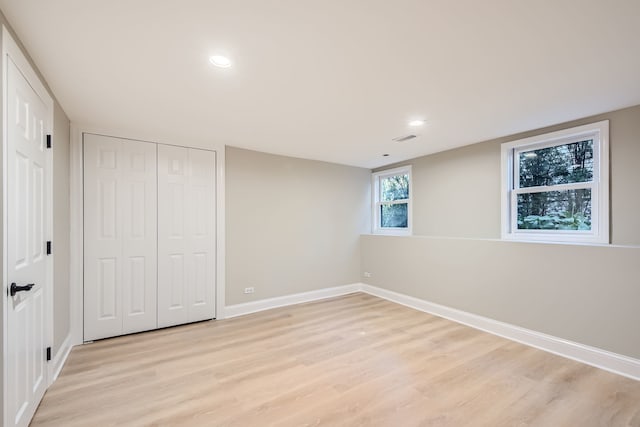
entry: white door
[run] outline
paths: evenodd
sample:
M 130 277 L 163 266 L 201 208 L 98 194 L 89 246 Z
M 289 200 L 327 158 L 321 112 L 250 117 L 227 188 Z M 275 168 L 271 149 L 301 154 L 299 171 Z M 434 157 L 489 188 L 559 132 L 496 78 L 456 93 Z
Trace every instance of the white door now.
M 215 281 L 216 261 L 215 244 L 216 240 L 215 195 L 215 152 L 210 151 L 163 145 L 158 145 L 158 326 L 162 327 L 215 318 Z
M 7 64 L 7 160 L 7 272 L 9 289 L 7 326 L 8 336 L 6 407 L 8 412 L 6 419 L 10 426 L 27 426 L 31 419 L 47 387 L 45 320 L 45 293 L 47 289 L 47 257 L 46 253 L 47 221 L 47 186 L 45 182 L 48 167 L 46 145 L 47 107 L 10 58 L 6 56 Z
M 157 278 L 157 217 L 156 144 L 90 134 L 84 134 L 84 337 L 86 341 L 153 329 L 157 327 L 156 300 Z

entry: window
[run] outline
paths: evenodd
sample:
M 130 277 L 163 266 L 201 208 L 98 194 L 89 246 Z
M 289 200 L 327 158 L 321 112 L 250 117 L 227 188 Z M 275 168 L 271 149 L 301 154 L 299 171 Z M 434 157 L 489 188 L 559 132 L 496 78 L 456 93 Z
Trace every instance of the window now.
M 372 176 L 373 206 L 373 233 L 380 234 L 406 235 L 411 233 L 411 198 L 410 194 L 411 190 L 411 166 L 403 167 L 374 173 Z
M 556 242 L 608 243 L 609 235 L 608 210 L 608 120 L 596 123 L 502 144 L 502 237 L 508 239 Z

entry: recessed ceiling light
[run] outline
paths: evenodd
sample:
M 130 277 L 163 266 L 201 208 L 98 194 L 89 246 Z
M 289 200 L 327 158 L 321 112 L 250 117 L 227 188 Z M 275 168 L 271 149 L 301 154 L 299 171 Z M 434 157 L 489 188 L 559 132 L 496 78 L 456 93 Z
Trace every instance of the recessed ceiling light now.
M 210 62 L 214 65 L 221 68 L 229 68 L 232 64 L 230 59 L 224 56 L 220 55 L 214 55 L 209 58 Z
M 416 127 L 424 125 L 425 121 L 423 120 L 413 120 L 409 122 L 409 126 L 414 127 Z

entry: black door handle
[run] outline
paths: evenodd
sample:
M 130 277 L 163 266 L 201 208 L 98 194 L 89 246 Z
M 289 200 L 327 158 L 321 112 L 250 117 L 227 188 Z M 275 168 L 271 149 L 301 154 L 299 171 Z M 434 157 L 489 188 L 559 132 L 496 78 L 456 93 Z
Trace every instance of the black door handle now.
M 10 295 L 14 297 L 16 293 L 23 291 L 28 291 L 32 289 L 35 285 L 36 284 L 29 284 L 22 286 L 20 286 L 15 283 L 11 283 L 10 288 Z

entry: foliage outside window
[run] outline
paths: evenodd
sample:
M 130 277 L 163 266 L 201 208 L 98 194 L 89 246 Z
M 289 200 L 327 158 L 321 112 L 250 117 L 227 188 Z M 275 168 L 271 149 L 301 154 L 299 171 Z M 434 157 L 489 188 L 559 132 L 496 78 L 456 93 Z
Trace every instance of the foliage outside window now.
M 530 240 L 608 243 L 608 121 L 597 123 L 507 143 L 502 145 L 503 193 L 503 238 Z
M 393 234 L 402 235 L 411 233 L 411 166 L 402 167 L 372 174 L 373 183 L 372 187 L 373 191 L 373 232 L 379 234 Z

